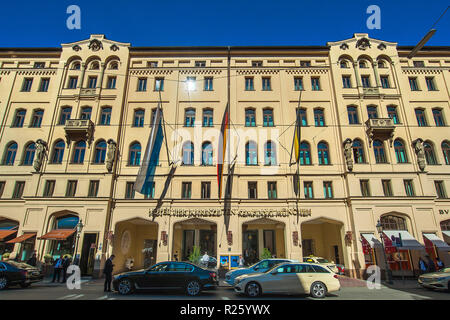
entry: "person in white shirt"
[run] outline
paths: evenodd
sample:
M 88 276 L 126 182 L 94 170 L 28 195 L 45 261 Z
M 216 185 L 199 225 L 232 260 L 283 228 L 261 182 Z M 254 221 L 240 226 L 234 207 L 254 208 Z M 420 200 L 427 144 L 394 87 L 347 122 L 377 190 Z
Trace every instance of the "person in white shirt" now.
M 240 268 L 244 267 L 244 260 L 241 254 L 239 257 L 239 262 L 238 260 L 239 266 Z
M 201 259 L 201 263 L 206 266 L 207 266 L 209 261 L 209 257 L 207 253 L 208 252 L 205 252 Z

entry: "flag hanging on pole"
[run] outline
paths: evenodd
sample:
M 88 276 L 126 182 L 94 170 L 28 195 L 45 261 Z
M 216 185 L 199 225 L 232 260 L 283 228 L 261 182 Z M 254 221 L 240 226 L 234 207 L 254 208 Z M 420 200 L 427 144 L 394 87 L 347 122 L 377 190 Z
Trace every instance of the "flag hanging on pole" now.
M 222 187 L 223 183 L 222 182 L 224 165 L 224 161 L 226 152 L 227 142 L 227 131 L 229 128 L 229 109 L 227 104 L 223 118 L 221 126 L 221 132 L 219 137 L 218 152 L 217 169 L 218 191 L 218 198 L 221 198 L 222 191 Z
M 150 133 L 143 160 L 136 179 L 134 186 L 134 190 L 142 194 L 148 194 L 152 192 L 153 181 L 156 168 L 158 164 L 159 156 L 162 144 L 164 138 L 164 134 L 162 120 L 163 118 L 161 106 L 159 103 L 153 120 L 153 124 Z
M 301 122 L 300 113 L 298 109 L 297 111 L 296 122 L 295 127 L 294 138 L 294 142 L 295 162 L 298 163 L 299 163 L 300 159 L 300 154 L 301 134 Z

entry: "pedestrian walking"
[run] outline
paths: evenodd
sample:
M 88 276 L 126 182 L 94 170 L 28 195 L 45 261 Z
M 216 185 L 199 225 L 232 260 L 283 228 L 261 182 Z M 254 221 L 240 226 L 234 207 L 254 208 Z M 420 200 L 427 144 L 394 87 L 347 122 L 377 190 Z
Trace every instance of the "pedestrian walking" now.
M 209 257 L 206 251 L 205 252 L 201 259 L 201 264 L 205 267 L 209 266 L 208 265 L 209 259 Z
M 425 261 L 420 257 L 419 260 L 419 266 L 420 274 L 422 274 L 426 273 L 426 272 L 428 268 L 428 267 Z
M 430 272 L 435 272 L 436 270 L 435 264 L 429 255 L 426 256 L 427 262 L 427 272 L 432 273 Z
M 114 265 L 112 262 L 116 256 L 113 254 L 106 260 L 105 265 L 103 272 L 105 276 L 104 291 L 105 292 L 111 292 L 112 273 L 113 271 Z
M 61 255 L 56 261 L 54 265 L 54 270 L 52 282 L 55 282 L 55 280 L 58 282 L 60 282 L 60 277 L 63 265 L 63 259 Z M 57 281 L 56 279 L 57 277 Z
M 239 254 L 239 259 L 238 263 L 240 268 L 243 268 L 244 267 L 244 263 L 245 263 L 244 259 L 241 254 L 240 256 Z
M 440 257 L 437 257 L 436 260 L 438 270 L 445 268 L 445 266 L 443 262 L 438 258 Z
M 27 260 L 27 264 L 32 266 L 36 266 L 37 262 L 37 257 L 36 253 L 33 253 L 32 257 L 31 257 Z
M 70 257 L 67 255 L 66 255 L 63 260 L 62 268 L 63 272 L 63 281 L 61 282 L 65 283 L 67 279 L 67 270 L 70 265 L 71 261 Z

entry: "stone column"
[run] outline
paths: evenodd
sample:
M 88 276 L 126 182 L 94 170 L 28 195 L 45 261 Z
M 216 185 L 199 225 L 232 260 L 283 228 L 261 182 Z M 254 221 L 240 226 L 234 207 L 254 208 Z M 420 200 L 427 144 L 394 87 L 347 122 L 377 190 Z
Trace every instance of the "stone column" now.
M 79 88 L 83 88 L 83 84 L 85 75 L 86 68 L 86 64 L 84 62 L 82 63 L 81 64 L 81 75 L 80 80 L 77 87 Z
M 381 87 L 380 79 L 379 77 L 378 70 L 377 61 L 373 61 L 372 64 L 374 72 L 375 77 L 376 85 L 378 88 Z
M 355 61 L 353 63 L 354 72 L 355 74 L 357 87 L 361 87 L 362 86 L 361 84 L 361 80 L 359 74 L 358 67 L 358 63 L 359 62 Z
M 101 63 L 101 73 L 100 78 L 98 83 L 97 81 L 97 88 L 102 88 L 102 85 L 105 71 L 106 67 L 106 64 L 105 63 Z

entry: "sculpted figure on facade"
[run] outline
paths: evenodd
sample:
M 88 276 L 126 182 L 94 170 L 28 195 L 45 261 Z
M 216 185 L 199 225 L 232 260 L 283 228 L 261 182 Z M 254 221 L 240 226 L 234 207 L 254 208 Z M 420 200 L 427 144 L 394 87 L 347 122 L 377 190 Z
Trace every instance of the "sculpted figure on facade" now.
M 106 167 L 109 173 L 113 172 L 112 171 L 115 155 L 116 150 L 117 146 L 115 141 L 113 139 L 109 139 L 107 142 L 108 146 L 107 153 L 106 162 L 105 160 Z
M 344 149 L 344 154 L 346 162 L 347 167 L 349 171 L 352 171 L 353 169 L 352 147 L 352 140 L 348 138 L 344 141 L 343 145 Z
M 417 156 L 417 159 L 419 167 L 421 171 L 424 171 L 426 164 L 425 152 L 424 147 L 423 140 L 419 138 L 414 141 L 413 142 L 414 149 Z
M 36 149 L 35 158 L 33 164 L 33 166 L 36 172 L 39 172 L 41 168 L 44 157 L 46 155 L 47 147 L 47 143 L 41 139 L 38 139 L 35 144 L 36 145 Z

